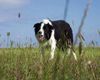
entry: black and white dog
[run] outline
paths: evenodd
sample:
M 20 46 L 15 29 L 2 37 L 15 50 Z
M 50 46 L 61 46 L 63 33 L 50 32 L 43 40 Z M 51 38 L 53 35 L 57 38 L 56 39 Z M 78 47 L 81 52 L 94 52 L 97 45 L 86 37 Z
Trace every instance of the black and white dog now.
M 53 59 L 54 58 L 54 54 L 56 47 L 60 48 L 61 49 L 67 48 L 68 50 L 68 54 L 71 53 L 71 50 L 73 54 L 75 59 L 77 60 L 77 59 L 76 55 L 73 50 L 70 49 L 72 49 L 73 41 L 73 35 L 72 30 L 69 24 L 63 20 L 60 20 L 52 21 L 48 19 L 44 19 L 42 22 L 38 23 L 37 23 L 34 25 L 35 35 L 39 43 L 43 43 L 46 44 L 48 43 L 51 47 L 51 58 L 49 59 Z

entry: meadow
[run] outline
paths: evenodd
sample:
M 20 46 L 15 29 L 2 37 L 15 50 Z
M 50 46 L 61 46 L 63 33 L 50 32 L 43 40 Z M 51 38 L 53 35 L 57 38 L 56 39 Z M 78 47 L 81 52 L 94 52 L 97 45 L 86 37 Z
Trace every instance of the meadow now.
M 63 52 L 60 50 L 56 50 L 55 57 L 53 60 L 49 60 L 50 54 L 48 53 L 50 53 L 49 49 L 41 50 L 39 48 L 35 48 L 29 47 L 31 48 L 1 48 L 0 51 L 0 80 L 100 80 L 100 48 L 98 47 L 87 47 L 82 49 L 82 53 L 80 55 L 79 53 L 79 49 L 77 48 L 75 49 L 78 59 L 76 62 L 74 58 L 72 55 L 68 56 L 67 55 L 66 51 L 64 52 Z
M 89 8 L 91 4 L 91 0 L 88 0 L 88 2 L 84 11 L 83 16 L 80 23 L 77 34 L 76 33 L 75 40 L 75 44 L 76 46 L 78 40 L 80 42 L 79 45 L 80 46 L 75 47 L 75 51 L 78 59 L 77 62 L 72 55 L 68 56 L 67 53 L 67 51 L 62 52 L 61 50 L 57 49 L 55 54 L 55 58 L 51 60 L 49 59 L 50 57 L 50 50 L 47 48 L 43 48 L 41 49 L 34 47 L 33 48 L 31 44 L 30 47 L 20 47 L 20 43 L 19 45 L 18 43 L 16 48 L 13 47 L 14 43 L 13 41 L 10 41 L 10 32 L 7 32 L 7 46 L 9 46 L 9 41 L 10 43 L 10 47 L 8 48 L 0 48 L 0 80 L 100 80 L 100 47 L 96 47 L 95 45 L 95 41 L 90 42 L 94 46 L 91 46 L 83 47 L 83 42 L 85 41 L 84 37 L 82 33 L 82 29 L 84 25 L 85 20 L 87 16 Z M 66 14 L 67 14 L 67 8 L 65 8 L 65 14 Z M 65 19 L 66 17 L 67 16 L 65 15 L 64 18 Z M 100 36 L 100 31 L 99 34 Z M 30 42 L 32 42 L 31 40 Z
M 10 38 L 10 32 L 7 32 L 7 40 L 2 41 L 1 37 L 3 36 L 0 33 L 0 80 L 100 80 L 100 47 L 95 47 L 95 41 L 89 42 L 93 44 L 93 46 L 91 46 L 83 47 L 82 44 L 85 40 L 83 35 L 82 32 L 83 27 L 89 10 L 91 5 L 91 0 L 88 0 L 86 7 L 83 12 L 84 12 L 79 26 L 78 31 L 75 37 L 75 44 L 73 45 L 76 45 L 78 40 L 80 42 L 79 46 L 75 47 L 75 51 L 78 59 L 77 62 L 72 55 L 68 56 L 67 53 L 67 51 L 62 52 L 61 50 L 57 49 L 55 54 L 55 58 L 51 60 L 49 59 L 50 57 L 50 50 L 47 48 L 40 49 L 32 46 L 31 44 L 29 47 L 20 47 L 21 44 L 20 43 L 16 44 L 17 43 L 15 40 L 15 45 L 12 39 L 11 41 Z M 67 16 L 69 0 L 65 0 L 67 1 L 67 4 L 65 6 L 64 16 L 64 20 L 66 20 L 66 16 Z M 7 48 L 2 48 L 2 44 L 3 46 L 5 43 Z M 18 17 L 20 20 L 20 14 L 19 12 Z M 98 31 L 99 35 L 100 37 L 100 31 Z M 30 38 L 30 42 L 32 43 L 32 41 Z M 75 25 L 73 21 L 73 26 Z M 14 48 L 14 44 L 16 48 Z M 24 45 L 27 46 L 29 45 Z M 89 30 L 91 30 L 90 28 Z M 10 48 L 9 46 L 10 44 Z

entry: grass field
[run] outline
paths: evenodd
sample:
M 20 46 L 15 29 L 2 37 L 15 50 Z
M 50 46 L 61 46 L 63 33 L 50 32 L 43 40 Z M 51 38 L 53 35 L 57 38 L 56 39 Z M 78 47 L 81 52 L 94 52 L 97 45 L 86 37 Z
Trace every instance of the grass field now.
M 83 49 L 83 53 L 80 55 L 79 56 L 78 49 L 76 49 L 77 57 L 78 57 L 78 61 L 75 61 L 73 57 L 74 56 L 67 56 L 66 53 L 62 52 L 58 50 L 56 51 L 55 58 L 53 60 L 49 60 L 50 54 L 48 49 L 44 52 L 42 52 L 42 55 L 39 49 L 35 48 L 8 48 L 4 49 L 0 49 L 0 80 L 100 80 L 100 48 L 85 48 Z

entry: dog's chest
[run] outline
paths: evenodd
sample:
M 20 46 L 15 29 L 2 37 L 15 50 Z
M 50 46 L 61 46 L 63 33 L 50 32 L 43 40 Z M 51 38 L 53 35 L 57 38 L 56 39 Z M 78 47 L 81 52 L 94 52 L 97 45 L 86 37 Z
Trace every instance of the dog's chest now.
M 55 36 L 54 37 L 55 31 L 56 30 L 52 30 L 50 39 L 49 40 L 49 44 L 52 45 L 56 43 Z

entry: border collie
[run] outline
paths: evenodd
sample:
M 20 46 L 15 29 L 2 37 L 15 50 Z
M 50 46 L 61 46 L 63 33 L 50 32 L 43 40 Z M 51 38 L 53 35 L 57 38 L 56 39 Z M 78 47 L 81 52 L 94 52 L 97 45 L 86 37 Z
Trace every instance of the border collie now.
M 72 53 L 74 56 L 75 60 L 77 60 L 76 54 L 74 52 L 72 48 L 73 44 L 73 35 L 72 30 L 69 24 L 63 20 L 60 20 L 52 21 L 48 19 L 44 19 L 42 22 L 38 23 L 37 23 L 33 26 L 35 31 L 35 35 L 39 43 L 44 43 L 41 45 L 46 44 L 48 45 L 48 43 L 51 47 L 51 58 L 49 59 L 53 59 L 54 57 L 54 53 L 57 46 L 59 48 L 63 50 L 66 49 L 64 48 L 68 49 L 68 54 Z

